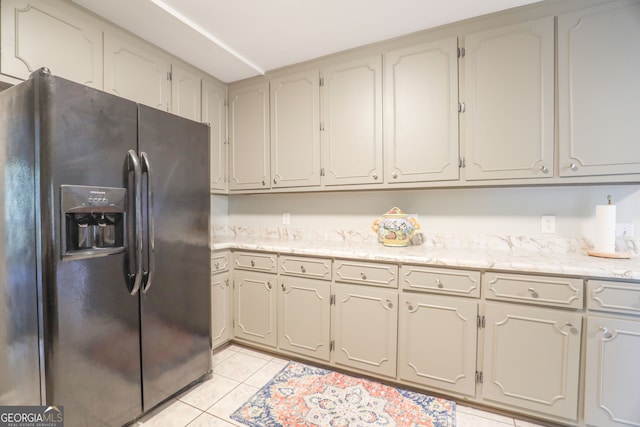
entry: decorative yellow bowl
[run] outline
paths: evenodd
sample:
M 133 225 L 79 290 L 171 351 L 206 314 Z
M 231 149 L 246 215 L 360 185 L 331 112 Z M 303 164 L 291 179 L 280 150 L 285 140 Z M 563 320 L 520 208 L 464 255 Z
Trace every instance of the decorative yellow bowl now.
M 380 241 L 386 246 L 407 246 L 414 234 L 420 227 L 417 221 L 413 218 L 409 218 L 399 207 L 394 207 L 381 217 L 373 221 L 372 229 L 378 236 Z

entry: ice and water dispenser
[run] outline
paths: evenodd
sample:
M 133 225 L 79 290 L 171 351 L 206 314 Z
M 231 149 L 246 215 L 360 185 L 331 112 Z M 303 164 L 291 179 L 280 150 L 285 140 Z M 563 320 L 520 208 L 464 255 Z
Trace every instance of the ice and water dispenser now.
M 126 188 L 77 186 L 63 185 L 61 189 L 61 217 L 62 231 L 61 235 L 62 245 L 62 258 L 68 260 L 103 256 L 124 251 L 126 244 Z

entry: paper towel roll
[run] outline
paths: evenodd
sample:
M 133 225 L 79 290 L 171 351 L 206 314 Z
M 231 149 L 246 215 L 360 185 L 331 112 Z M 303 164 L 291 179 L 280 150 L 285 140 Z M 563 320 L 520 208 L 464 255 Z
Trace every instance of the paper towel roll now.
M 615 236 L 616 214 L 616 205 L 596 205 L 596 226 L 594 244 L 594 251 L 602 253 L 615 253 Z

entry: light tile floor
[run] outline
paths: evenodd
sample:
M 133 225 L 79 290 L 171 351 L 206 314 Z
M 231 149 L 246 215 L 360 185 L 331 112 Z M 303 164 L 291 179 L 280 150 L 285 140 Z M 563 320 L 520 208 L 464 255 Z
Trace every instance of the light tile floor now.
M 242 425 L 231 420 L 228 416 L 245 402 L 287 364 L 288 360 L 232 344 L 218 351 L 213 354 L 213 374 L 212 379 L 200 384 L 167 404 L 158 412 L 142 419 L 136 426 L 147 427 L 225 427 Z M 456 427 L 542 427 L 536 424 L 484 411 L 458 404 Z

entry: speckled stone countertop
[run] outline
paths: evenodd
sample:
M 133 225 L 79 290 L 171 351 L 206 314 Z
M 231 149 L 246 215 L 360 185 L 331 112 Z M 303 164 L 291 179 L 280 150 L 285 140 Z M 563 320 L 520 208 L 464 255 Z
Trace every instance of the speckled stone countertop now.
M 519 236 L 502 236 L 435 234 L 419 234 L 414 239 L 414 244 L 406 247 L 385 247 L 368 233 L 340 230 L 298 230 L 286 228 L 226 228 L 215 230 L 212 239 L 212 250 L 230 249 L 260 251 L 302 255 L 430 265 L 434 266 L 549 274 L 555 274 L 596 278 L 613 278 L 640 281 L 640 242 L 632 240 L 617 241 L 617 251 L 630 254 L 630 259 L 613 259 L 588 256 L 587 252 L 591 243 L 581 238 L 535 238 Z

